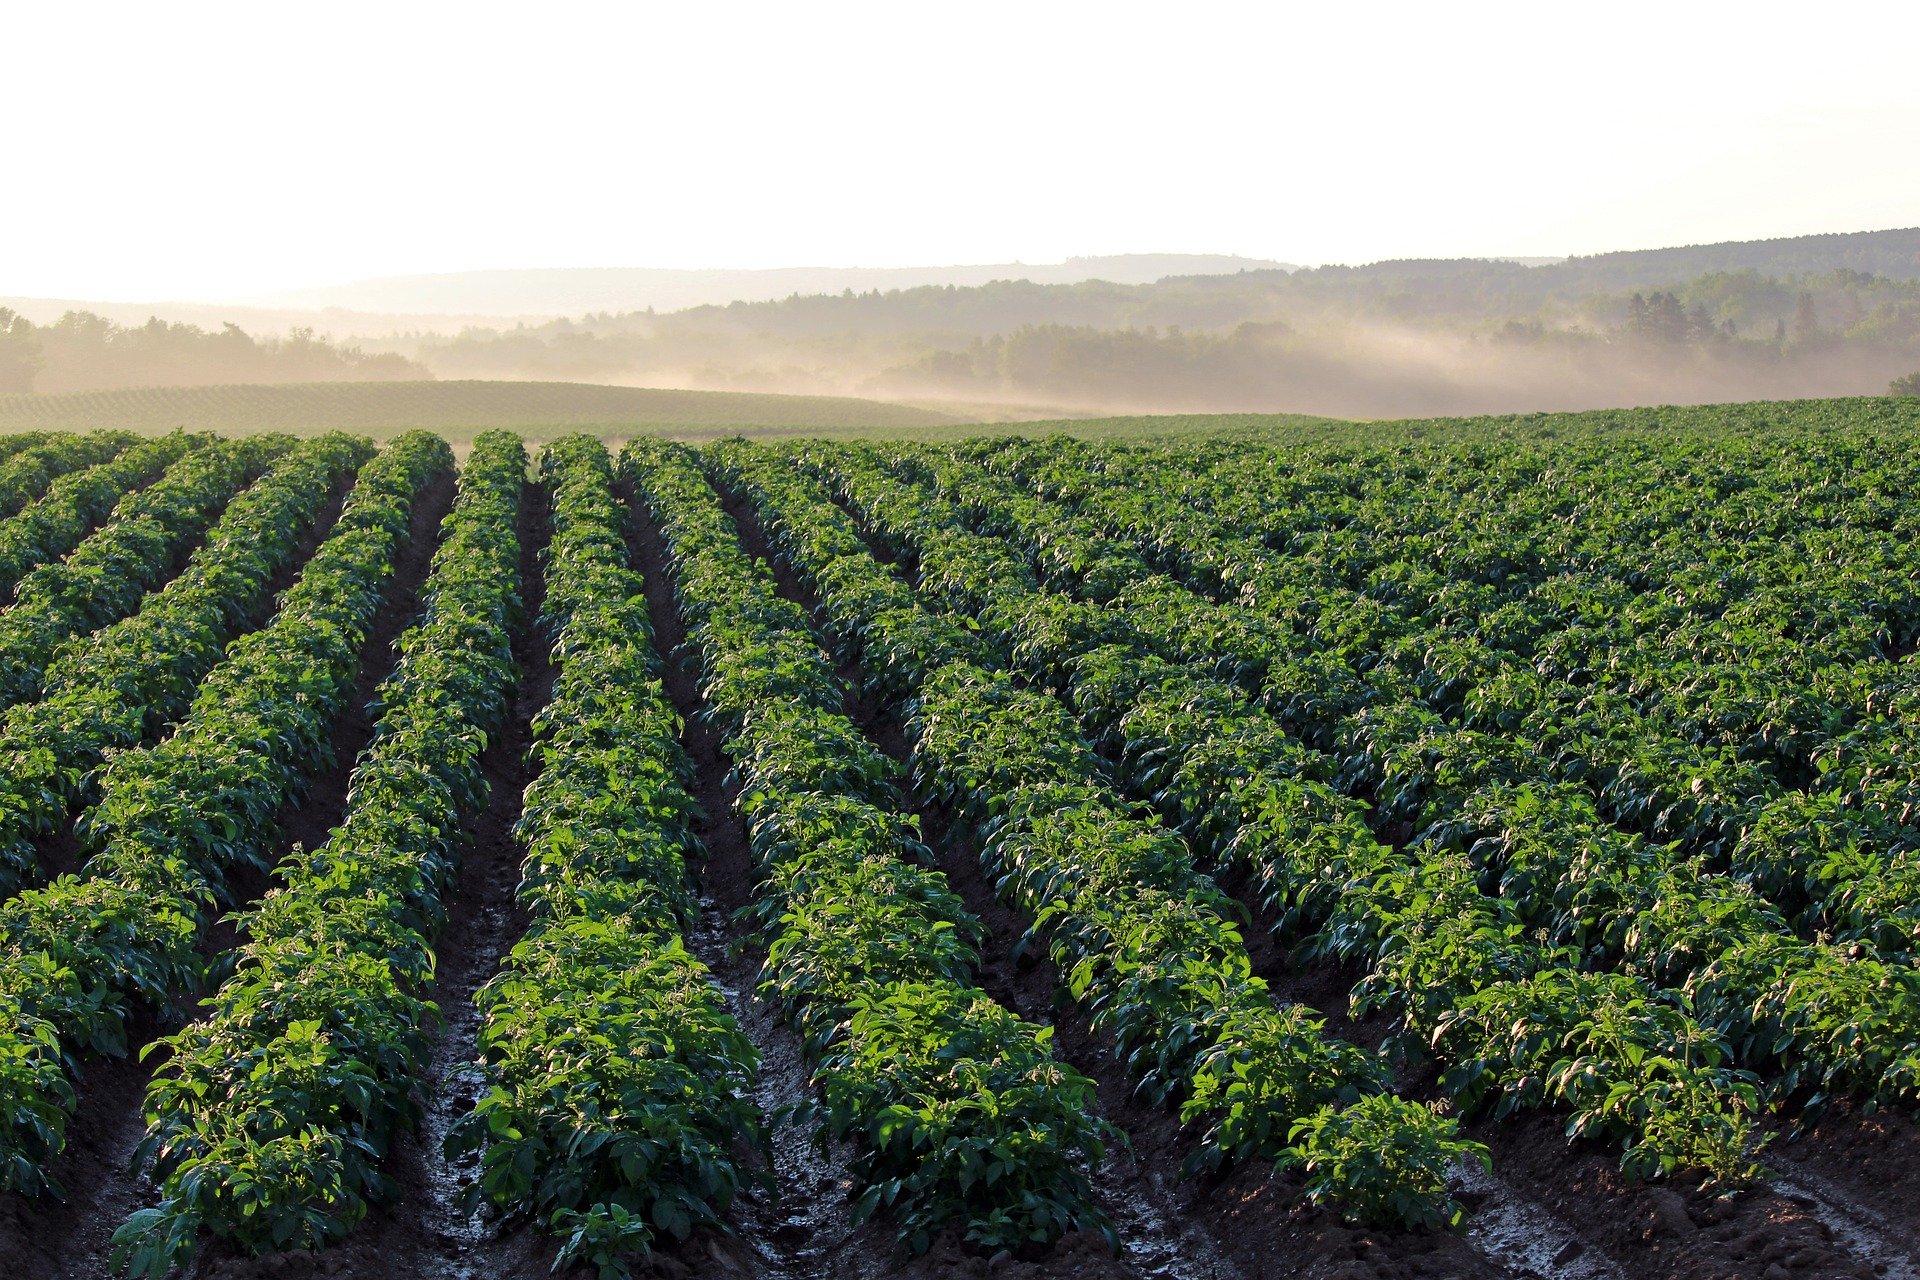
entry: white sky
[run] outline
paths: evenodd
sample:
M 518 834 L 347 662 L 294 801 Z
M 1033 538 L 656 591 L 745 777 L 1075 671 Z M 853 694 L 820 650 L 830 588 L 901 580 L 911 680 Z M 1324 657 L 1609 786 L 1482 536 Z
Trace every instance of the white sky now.
M 1 9 L 0 294 L 126 300 L 225 298 L 387 274 L 524 266 L 875 266 L 1008 261 L 1120 252 L 1234 252 L 1308 263 L 1438 255 L 1539 255 L 1920 224 L 1920 5 L 1852 2 L 1372 3 L 778 3 L 147 3 L 7 4 Z

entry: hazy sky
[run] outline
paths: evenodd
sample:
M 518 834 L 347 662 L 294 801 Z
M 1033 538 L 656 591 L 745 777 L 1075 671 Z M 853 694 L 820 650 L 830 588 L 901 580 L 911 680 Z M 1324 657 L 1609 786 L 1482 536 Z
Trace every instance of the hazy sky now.
M 1435 255 L 1537 255 L 1920 224 L 1920 5 L 1884 3 L 1644 3 L 1092 4 L 724 4 L 196 4 L 9 5 L 0 27 L 0 79 L 9 101 L 0 192 L 0 294 L 135 300 L 242 295 L 386 274 L 520 266 L 874 266 L 996 261 L 1135 251 L 1233 252 L 1310 263 Z

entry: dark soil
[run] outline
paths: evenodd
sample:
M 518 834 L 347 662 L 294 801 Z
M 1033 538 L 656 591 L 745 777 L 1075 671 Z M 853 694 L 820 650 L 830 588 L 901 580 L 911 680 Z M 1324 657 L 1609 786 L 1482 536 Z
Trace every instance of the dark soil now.
M 1769 1153 L 1772 1164 L 1791 1173 L 1811 1174 L 1845 1191 L 1850 1199 L 1885 1218 L 1890 1228 L 1908 1240 L 1920 1245 L 1920 1128 L 1911 1117 L 1883 1110 L 1869 1115 L 1842 1101 L 1831 1106 L 1798 1141 L 1778 1141 Z
M 1581 1241 L 1619 1261 L 1624 1273 L 1649 1280 L 1716 1280 L 1727 1276 L 1779 1280 L 1785 1277 L 1870 1277 L 1883 1274 L 1823 1222 L 1814 1203 L 1765 1189 L 1725 1198 L 1712 1197 L 1684 1184 L 1629 1184 L 1618 1174 L 1616 1156 L 1585 1144 L 1567 1145 L 1558 1116 L 1535 1114 L 1477 1126 L 1475 1136 L 1492 1146 L 1497 1169 L 1506 1180 L 1535 1194 L 1574 1229 Z
M 1788 1199 L 1807 1208 L 1808 1195 L 1837 1208 L 1856 1225 L 1894 1244 L 1911 1270 L 1920 1274 L 1920 1128 L 1911 1116 L 1883 1110 L 1864 1115 L 1856 1105 L 1843 1101 L 1834 1103 L 1799 1135 L 1782 1135 L 1766 1153 L 1768 1164 L 1782 1175 L 1781 1189 Z
M 0 1275 L 72 1280 L 107 1276 L 111 1235 L 131 1212 L 151 1200 L 152 1184 L 130 1170 L 133 1153 L 145 1130 L 140 1110 L 148 1080 L 162 1058 L 158 1054 L 142 1062 L 135 1057 L 90 1059 L 76 1084 L 79 1101 L 66 1148 L 50 1169 L 68 1193 L 65 1200 L 0 1197 Z M 437 478 L 417 499 L 383 610 L 364 649 L 352 699 L 333 727 L 334 765 L 313 780 L 303 803 L 288 806 L 277 818 L 287 852 L 293 842 L 321 840 L 340 816 L 350 764 L 372 732 L 364 706 L 394 663 L 393 641 L 417 607 L 417 593 L 430 561 L 439 521 L 451 504 L 454 480 L 450 471 Z M 131 1044 L 147 1044 L 178 1026 L 179 1009 L 170 1016 L 139 1018 L 128 1031 Z M 222 919 L 206 930 L 200 949 L 208 957 L 224 955 L 239 939 L 231 921 Z M 289 585 L 339 511 L 336 502 L 317 525 L 273 594 Z M 235 902 L 252 902 L 267 886 L 267 876 L 252 870 L 234 877 L 231 886 Z

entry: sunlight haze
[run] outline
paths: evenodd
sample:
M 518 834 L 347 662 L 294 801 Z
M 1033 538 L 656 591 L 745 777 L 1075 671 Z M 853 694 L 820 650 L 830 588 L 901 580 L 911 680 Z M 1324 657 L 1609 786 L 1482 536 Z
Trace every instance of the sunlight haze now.
M 525 6 L 341 4 L 321 10 L 249 5 L 37 7 L 13 13 L 1 65 L 16 111 L 9 166 L 18 184 L 0 216 L 9 247 L 0 294 L 102 299 L 237 298 L 388 274 L 534 266 L 752 267 L 1057 261 L 1072 254 L 1228 252 L 1310 264 L 1438 255 L 1550 255 L 1920 223 L 1920 87 L 1907 64 L 1920 23 L 1906 6 L 1828 4 L 1814 33 L 1799 7 L 1649 4 L 1582 7 L 1378 5 L 1340 11 L 1265 5 L 1140 6 L 986 4 L 962 6 L 569 4 Z

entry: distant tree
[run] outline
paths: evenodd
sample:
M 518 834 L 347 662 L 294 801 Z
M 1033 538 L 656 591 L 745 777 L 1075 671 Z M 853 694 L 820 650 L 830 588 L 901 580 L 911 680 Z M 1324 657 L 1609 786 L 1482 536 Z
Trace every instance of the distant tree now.
M 1813 294 L 1808 291 L 1801 291 L 1797 297 L 1794 316 L 1793 331 L 1795 339 L 1803 342 L 1818 337 L 1821 332 L 1818 312 Z
M 1529 345 L 1538 343 L 1544 339 L 1546 331 L 1544 324 L 1537 320 L 1524 321 L 1510 318 L 1491 334 L 1491 341 L 1504 345 Z
M 74 311 L 35 331 L 45 361 L 36 383 L 45 392 L 105 389 L 119 387 L 390 380 L 431 377 L 425 367 L 396 354 L 366 352 L 358 347 L 338 345 L 308 329 L 294 329 L 284 337 L 256 338 L 230 323 L 213 333 L 193 325 L 152 318 L 138 326 L 122 326 L 93 313 Z
M 1694 324 L 1676 294 L 1662 291 L 1643 297 L 1637 294 L 1629 301 L 1628 332 L 1641 340 L 1664 346 L 1684 346 L 1695 339 Z
M 1697 344 L 1705 344 L 1715 336 L 1716 327 L 1704 304 L 1697 301 L 1687 313 L 1687 326 L 1690 339 Z
M 33 325 L 23 317 L 9 309 L 0 307 L 0 392 L 30 392 L 33 388 L 34 378 L 44 365 L 44 355 Z
M 1891 395 L 1901 397 L 1920 397 L 1920 370 L 1895 379 L 1890 383 L 1889 390 Z

